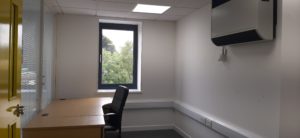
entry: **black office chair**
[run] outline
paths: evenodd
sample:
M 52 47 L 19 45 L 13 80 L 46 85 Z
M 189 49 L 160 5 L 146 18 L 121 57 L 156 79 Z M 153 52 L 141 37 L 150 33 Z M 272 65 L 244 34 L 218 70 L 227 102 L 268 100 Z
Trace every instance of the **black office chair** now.
M 102 107 L 104 114 L 105 123 L 105 127 L 104 128 L 105 132 L 110 131 L 117 131 L 118 129 L 119 134 L 119 138 L 121 138 L 121 131 L 122 115 L 124 106 L 126 102 L 127 97 L 129 92 L 128 88 L 124 86 L 119 86 L 116 90 L 115 94 L 114 95 L 112 103 L 103 105 Z

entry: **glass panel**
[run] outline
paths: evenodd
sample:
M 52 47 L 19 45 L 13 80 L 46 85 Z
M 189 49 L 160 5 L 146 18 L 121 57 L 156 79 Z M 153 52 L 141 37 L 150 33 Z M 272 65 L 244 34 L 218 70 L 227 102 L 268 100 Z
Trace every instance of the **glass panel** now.
M 43 60 L 42 65 L 42 75 L 43 77 L 41 81 L 43 82 L 42 89 L 41 104 L 41 108 L 44 109 L 51 101 L 53 97 L 54 85 L 54 57 L 55 49 L 54 51 L 56 30 L 55 27 L 55 13 L 53 12 L 52 11 L 51 7 L 47 6 L 47 5 L 46 1 L 43 4 L 44 9 L 42 13 L 43 15 L 43 25 L 42 23 L 43 28 L 43 32 L 42 59 Z
M 134 33 L 133 31 L 123 30 L 103 29 L 102 32 L 102 81 L 101 79 L 102 84 L 132 84 L 133 82 L 133 51 Z
M 23 18 L 23 53 L 22 76 L 22 86 L 21 90 L 22 96 L 21 100 L 23 105 L 27 108 L 24 112 L 24 114 L 21 119 L 22 123 L 21 123 L 23 127 L 26 126 L 29 121 L 35 114 L 38 109 L 39 111 L 39 105 L 37 101 L 40 101 L 40 97 L 38 96 L 37 87 L 37 76 L 39 69 L 39 52 L 41 37 L 40 39 L 41 33 L 41 0 L 24 0 L 23 13 L 24 11 Z

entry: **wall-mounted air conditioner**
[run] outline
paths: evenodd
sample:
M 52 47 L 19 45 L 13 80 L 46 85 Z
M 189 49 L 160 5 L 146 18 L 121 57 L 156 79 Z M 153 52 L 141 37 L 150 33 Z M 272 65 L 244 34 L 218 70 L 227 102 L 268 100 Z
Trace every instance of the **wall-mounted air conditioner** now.
M 277 0 L 212 0 L 212 40 L 214 44 L 218 46 L 222 46 L 240 43 L 255 41 L 269 40 L 273 40 L 275 37 L 276 20 Z

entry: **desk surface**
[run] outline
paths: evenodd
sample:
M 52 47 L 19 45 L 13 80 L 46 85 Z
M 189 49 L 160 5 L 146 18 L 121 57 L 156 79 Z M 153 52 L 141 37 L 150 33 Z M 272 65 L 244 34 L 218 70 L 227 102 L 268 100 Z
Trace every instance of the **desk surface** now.
M 48 128 L 67 127 L 96 127 L 103 126 L 105 125 L 102 108 L 101 109 L 102 105 L 106 104 L 111 102 L 113 100 L 110 98 L 88 98 L 84 99 L 80 99 L 60 100 L 54 101 L 48 105 L 48 107 L 39 114 L 32 120 L 29 123 L 24 129 L 24 130 L 33 129 Z M 47 114 L 47 117 L 42 115 Z

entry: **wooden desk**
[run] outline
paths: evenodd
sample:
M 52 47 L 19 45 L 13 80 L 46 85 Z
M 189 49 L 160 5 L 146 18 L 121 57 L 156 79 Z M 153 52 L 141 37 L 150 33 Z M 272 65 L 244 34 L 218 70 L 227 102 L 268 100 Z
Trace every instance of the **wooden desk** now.
M 33 119 L 29 123 L 23 130 L 23 138 L 103 138 L 103 128 L 105 124 L 103 115 L 102 106 L 103 105 L 111 102 L 113 100 L 110 98 L 89 98 L 85 99 L 60 100 L 53 102 L 44 110 Z M 47 114 L 47 116 L 44 115 Z

